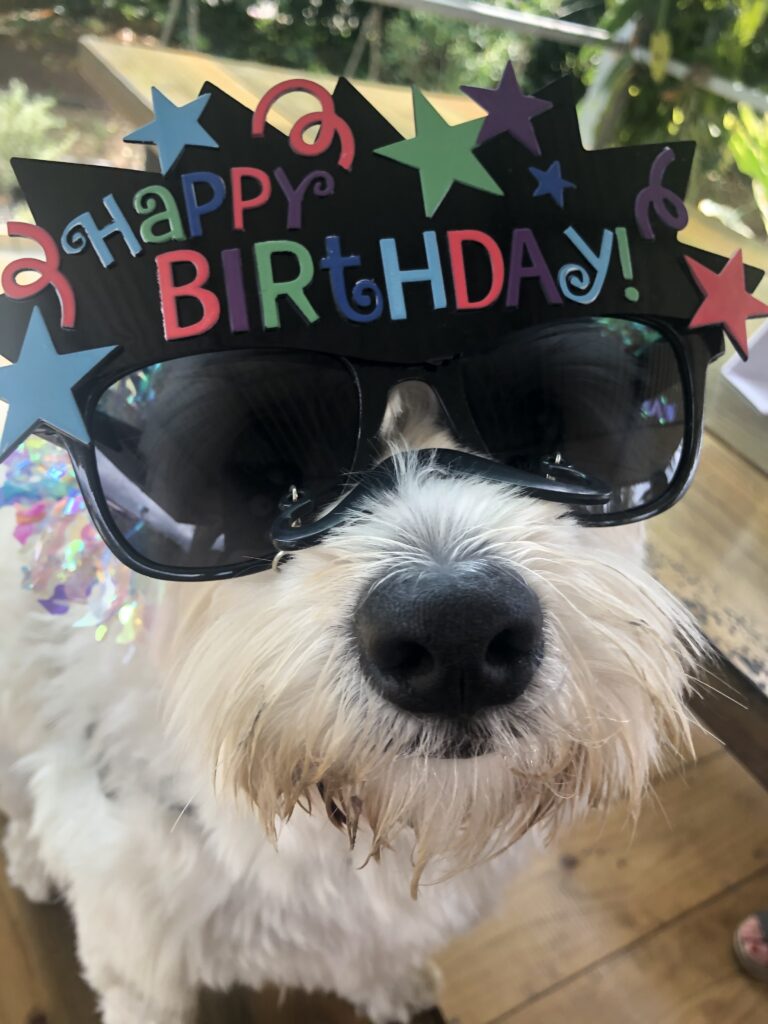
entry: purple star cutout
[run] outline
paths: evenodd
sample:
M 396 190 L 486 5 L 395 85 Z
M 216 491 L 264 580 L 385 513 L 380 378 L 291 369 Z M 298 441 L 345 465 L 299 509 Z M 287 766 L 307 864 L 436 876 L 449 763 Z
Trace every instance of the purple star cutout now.
M 522 92 L 516 78 L 512 62 L 507 62 L 499 87 L 492 89 L 469 86 L 461 86 L 462 91 L 486 110 L 488 115 L 485 120 L 478 136 L 477 145 L 505 132 L 510 134 L 538 157 L 542 153 L 531 121 L 535 117 L 552 108 L 553 104 L 549 101 L 526 95 Z

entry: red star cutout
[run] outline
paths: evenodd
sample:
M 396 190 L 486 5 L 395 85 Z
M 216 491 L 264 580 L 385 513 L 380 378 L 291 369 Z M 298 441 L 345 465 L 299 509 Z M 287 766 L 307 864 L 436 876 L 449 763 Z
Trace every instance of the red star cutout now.
M 736 251 L 719 273 L 711 270 L 686 255 L 686 262 L 698 286 L 705 297 L 690 322 L 691 328 L 721 324 L 724 328 L 743 360 L 748 358 L 746 319 L 768 316 L 768 306 L 746 290 L 741 249 Z

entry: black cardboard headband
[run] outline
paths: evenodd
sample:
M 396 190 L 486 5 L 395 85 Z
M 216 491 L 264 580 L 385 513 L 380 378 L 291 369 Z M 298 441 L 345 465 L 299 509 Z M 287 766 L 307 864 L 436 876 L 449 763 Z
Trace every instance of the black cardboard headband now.
M 478 119 L 450 126 L 418 90 L 414 90 L 415 136 L 404 140 L 349 81 L 340 80 L 332 96 L 315 83 L 293 79 L 270 89 L 253 112 L 210 85 L 191 103 L 177 106 L 153 89 L 155 119 L 127 139 L 156 146 L 161 170 L 145 172 L 19 159 L 13 165 L 38 228 L 10 224 L 9 233 L 30 236 L 44 248 L 34 267 L 43 273 L 34 286 L 16 280 L 32 261 L 21 258 L 5 269 L 0 307 L 0 352 L 15 362 L 30 338 L 33 371 L 56 374 L 49 356 L 108 350 L 115 373 L 177 354 L 255 346 L 298 348 L 387 361 L 418 362 L 488 349 L 513 330 L 540 322 L 583 315 L 653 316 L 698 326 L 722 324 L 746 356 L 745 319 L 768 311 L 750 292 L 760 278 L 735 255 L 729 260 L 682 246 L 676 233 L 688 220 L 683 200 L 694 148 L 689 143 L 586 151 L 581 144 L 570 79 L 556 82 L 534 97 L 522 93 L 510 64 L 497 90 L 465 88 L 478 105 Z M 296 91 L 308 94 L 316 109 L 299 117 L 286 137 L 265 120 L 273 104 Z M 28 376 L 13 367 L 0 372 L 0 398 L 26 402 Z M 44 407 L 14 420 L 46 423 L 73 436 L 74 415 L 55 424 L 55 408 Z M 1 456 L 24 436 L 4 433 Z

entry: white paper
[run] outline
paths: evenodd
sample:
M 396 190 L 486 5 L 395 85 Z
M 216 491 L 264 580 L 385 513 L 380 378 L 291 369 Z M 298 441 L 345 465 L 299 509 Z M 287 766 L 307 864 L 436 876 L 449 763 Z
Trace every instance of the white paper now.
M 722 373 L 726 380 L 742 394 L 759 413 L 768 416 L 768 321 L 750 337 L 748 349 L 749 357 L 745 363 L 737 353 L 724 364 Z

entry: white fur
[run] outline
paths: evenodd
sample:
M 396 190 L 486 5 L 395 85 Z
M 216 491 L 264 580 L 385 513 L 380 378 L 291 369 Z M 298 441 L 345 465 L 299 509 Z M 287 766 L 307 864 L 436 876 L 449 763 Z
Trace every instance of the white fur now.
M 402 1021 L 436 1000 L 430 954 L 491 910 L 527 847 L 585 809 L 627 794 L 637 803 L 666 749 L 687 737 L 683 697 L 693 627 L 681 607 L 643 572 L 638 530 L 581 529 L 557 507 L 481 480 L 447 477 L 404 456 L 396 486 L 356 514 L 332 537 L 274 571 L 218 584 L 166 586 L 158 626 L 133 655 L 42 611 L 20 587 L 8 512 L 0 520 L 0 619 L 3 623 L 0 700 L 0 802 L 11 818 L 6 840 L 9 875 L 33 899 L 44 898 L 52 885 L 65 895 L 74 915 L 83 972 L 100 997 L 105 1024 L 180 1024 L 191 1019 L 197 986 L 276 985 L 336 991 L 376 1022 Z M 440 758 L 447 735 L 385 703 L 366 683 L 347 632 L 357 599 L 386 574 L 421 571 L 437 562 L 480 574 L 493 561 L 512 565 L 537 592 L 547 619 L 547 651 L 533 685 L 517 703 L 479 716 L 486 754 L 465 760 Z M 390 449 L 451 444 L 435 425 L 434 403 L 405 388 L 391 405 L 385 429 Z M 320 782 L 331 814 L 346 813 L 346 826 L 333 827 L 317 791 Z

